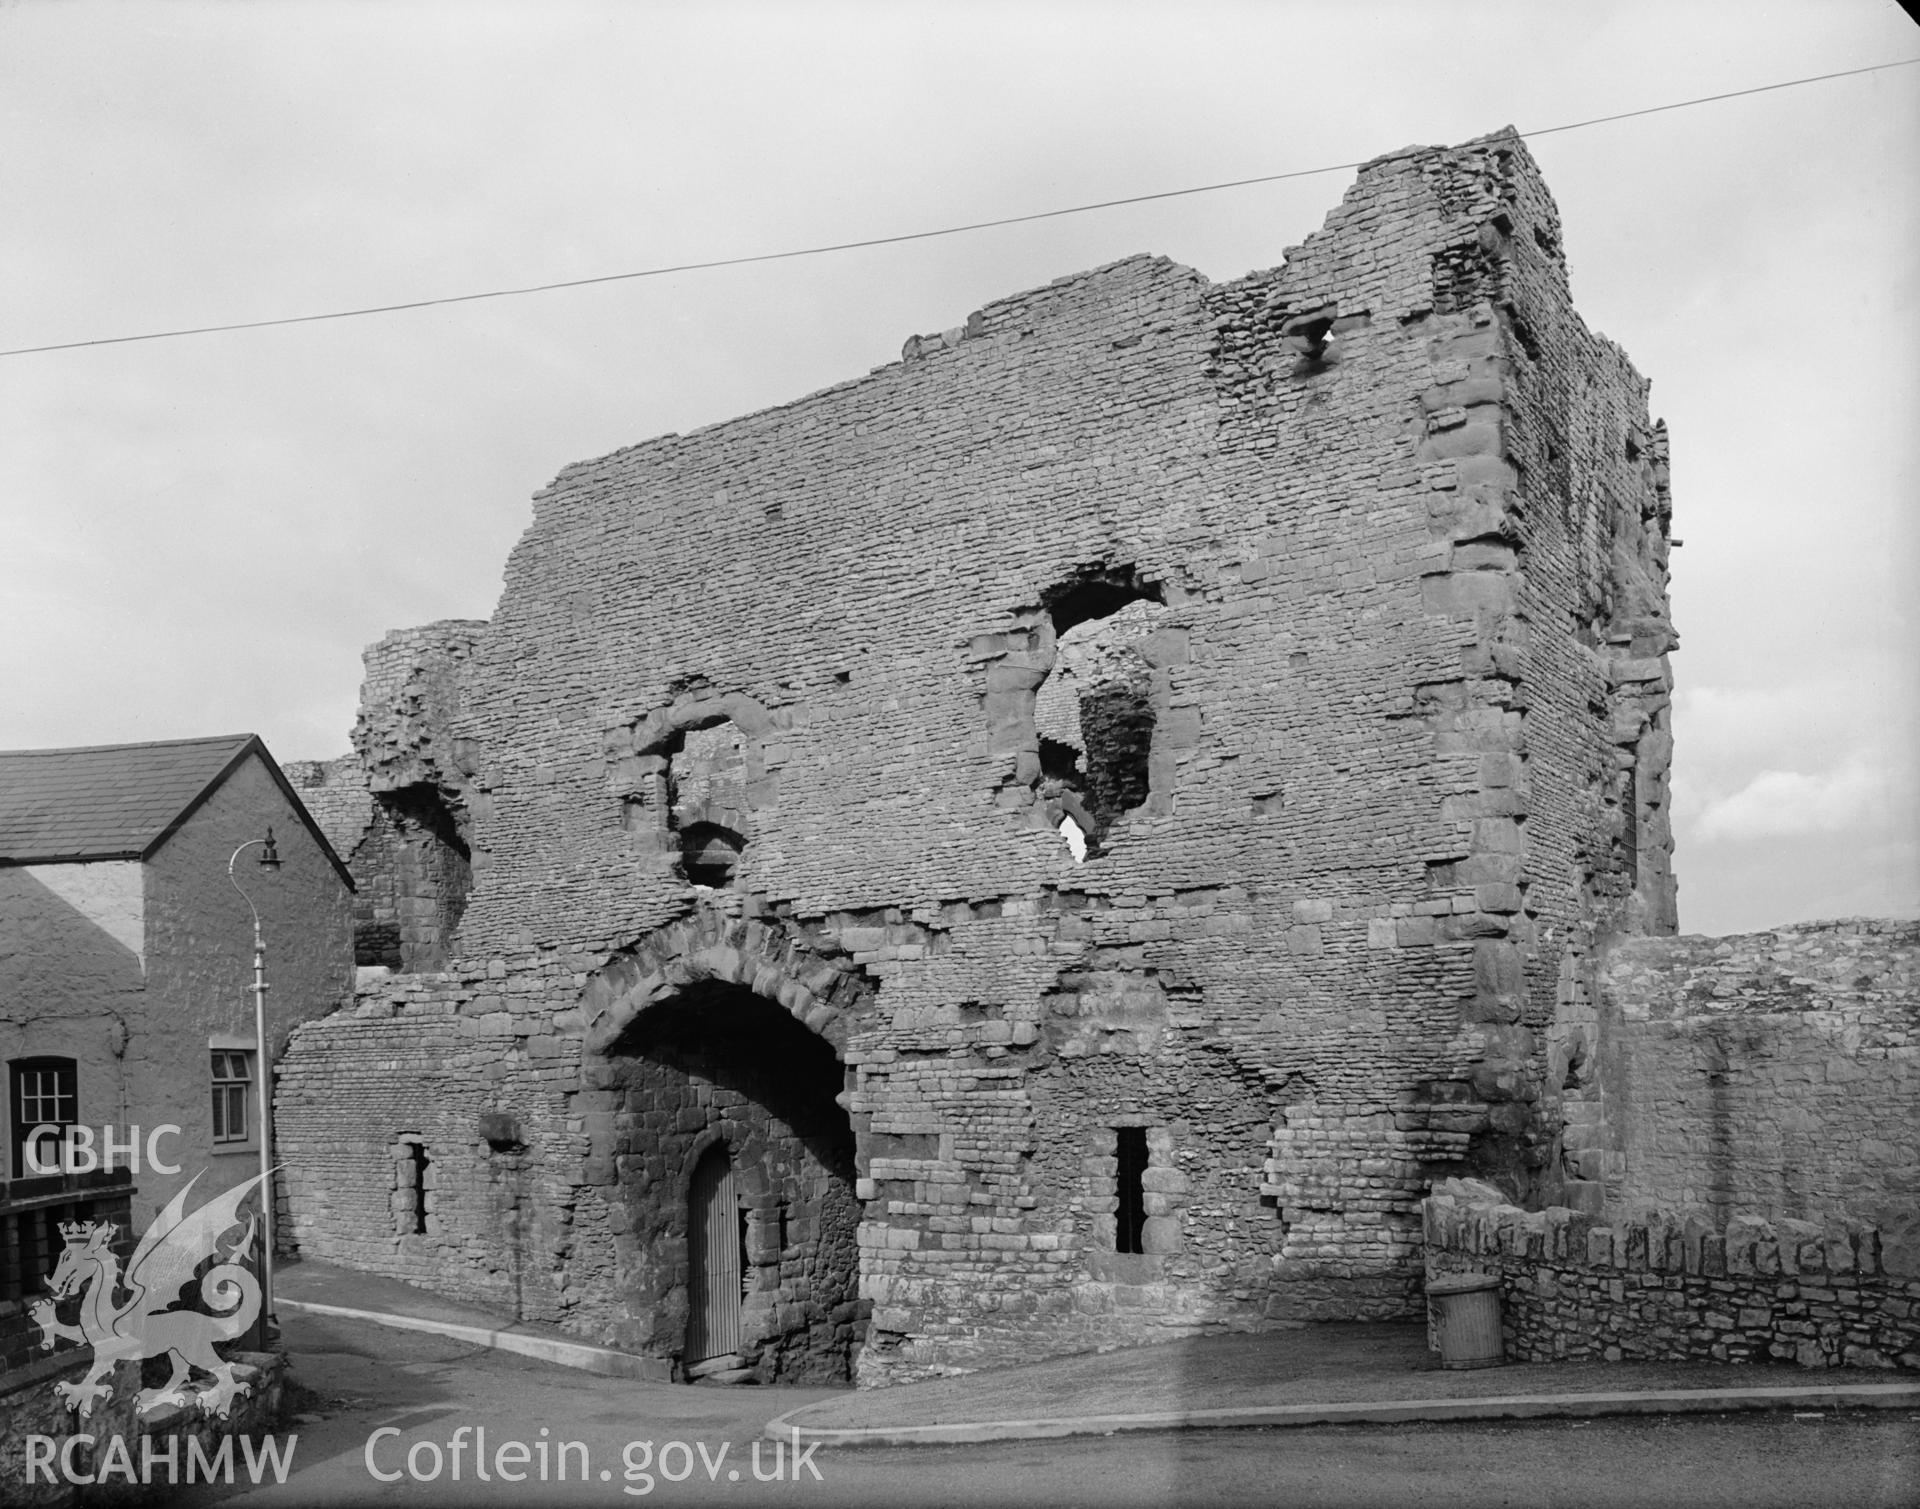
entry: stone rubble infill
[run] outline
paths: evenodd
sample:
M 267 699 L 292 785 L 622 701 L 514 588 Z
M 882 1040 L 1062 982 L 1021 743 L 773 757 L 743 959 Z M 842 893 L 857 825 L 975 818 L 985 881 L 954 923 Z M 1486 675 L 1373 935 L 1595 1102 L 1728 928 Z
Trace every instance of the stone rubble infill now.
M 1663 1390 L 1320 1403 L 855 1427 L 806 1424 L 808 1417 L 829 1415 L 841 1405 L 837 1399 L 816 1403 L 781 1415 L 765 1426 L 764 1439 L 838 1446 L 913 1446 L 1113 1434 L 1121 1431 L 1380 1424 L 1510 1419 L 1587 1418 L 1615 1415 L 1855 1408 L 1920 1408 L 1920 1382 L 1783 1388 Z

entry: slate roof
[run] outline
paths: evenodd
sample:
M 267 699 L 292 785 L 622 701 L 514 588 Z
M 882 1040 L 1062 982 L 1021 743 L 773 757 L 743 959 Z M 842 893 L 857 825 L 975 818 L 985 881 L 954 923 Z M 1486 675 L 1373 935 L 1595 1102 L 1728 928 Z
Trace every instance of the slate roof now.
M 243 760 L 257 753 L 299 817 L 317 839 L 341 876 L 351 884 L 347 871 L 257 736 L 239 734 L 204 738 L 66 749 L 0 751 L 0 865 L 149 858 Z

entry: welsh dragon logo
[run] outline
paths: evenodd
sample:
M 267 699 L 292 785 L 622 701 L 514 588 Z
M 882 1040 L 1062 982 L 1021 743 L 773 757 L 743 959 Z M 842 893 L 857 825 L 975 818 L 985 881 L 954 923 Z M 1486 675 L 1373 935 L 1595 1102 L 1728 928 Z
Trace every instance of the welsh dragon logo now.
M 237 1210 L 261 1182 L 260 1176 L 207 1202 L 188 1217 L 182 1213 L 198 1174 L 156 1216 L 139 1242 L 122 1277 L 112 1243 L 117 1227 L 111 1222 L 61 1223 L 65 1246 L 47 1282 L 53 1298 L 35 1300 L 30 1313 L 43 1334 L 40 1348 L 50 1351 L 60 1339 L 93 1346 L 93 1367 L 81 1383 L 57 1382 L 52 1387 L 83 1419 L 91 1415 L 95 1401 L 113 1393 L 106 1379 L 119 1361 L 170 1355 L 174 1372 L 163 1386 L 138 1392 L 135 1407 L 143 1414 L 163 1404 L 186 1404 L 197 1398 L 211 1414 L 226 1418 L 236 1397 L 251 1394 L 251 1385 L 235 1380 L 233 1366 L 214 1352 L 214 1344 L 244 1334 L 259 1314 L 261 1292 L 255 1276 L 234 1261 L 254 1244 L 255 1220 L 249 1212 L 244 1235 L 224 1254 L 219 1247 L 241 1220 Z M 202 1262 L 210 1256 L 220 1261 L 199 1280 L 198 1293 L 217 1314 L 171 1308 Z M 78 1327 L 57 1320 L 55 1302 L 82 1291 Z M 186 1387 L 194 1367 L 213 1375 L 214 1382 L 197 1393 Z

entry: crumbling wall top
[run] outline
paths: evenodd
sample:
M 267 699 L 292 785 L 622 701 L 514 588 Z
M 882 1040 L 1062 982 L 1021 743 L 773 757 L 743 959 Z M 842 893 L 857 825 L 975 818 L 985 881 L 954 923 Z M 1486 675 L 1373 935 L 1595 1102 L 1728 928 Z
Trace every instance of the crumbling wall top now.
M 1603 991 L 1631 1019 L 1653 1020 L 1823 1012 L 1872 1017 L 1881 1032 L 1893 1032 L 1901 1042 L 1912 1044 L 1920 1024 L 1920 920 L 1852 918 L 1795 924 L 1756 934 L 1722 937 L 1622 937 L 1608 949 L 1600 977 Z
M 471 775 L 456 747 L 455 729 L 464 704 L 463 676 L 468 662 L 487 626 L 483 620 L 452 619 L 390 632 L 363 654 L 366 675 L 352 740 L 374 793 L 424 784 L 436 786 L 449 801 L 460 799 Z

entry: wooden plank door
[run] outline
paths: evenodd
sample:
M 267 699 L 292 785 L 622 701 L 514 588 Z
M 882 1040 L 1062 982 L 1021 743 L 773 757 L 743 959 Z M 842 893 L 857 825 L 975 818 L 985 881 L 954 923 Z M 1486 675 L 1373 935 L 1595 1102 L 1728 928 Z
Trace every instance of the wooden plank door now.
M 724 1145 L 709 1149 L 695 1169 L 689 1192 L 689 1322 L 685 1358 L 688 1365 L 737 1352 L 741 1344 L 745 1220 L 736 1177 Z

